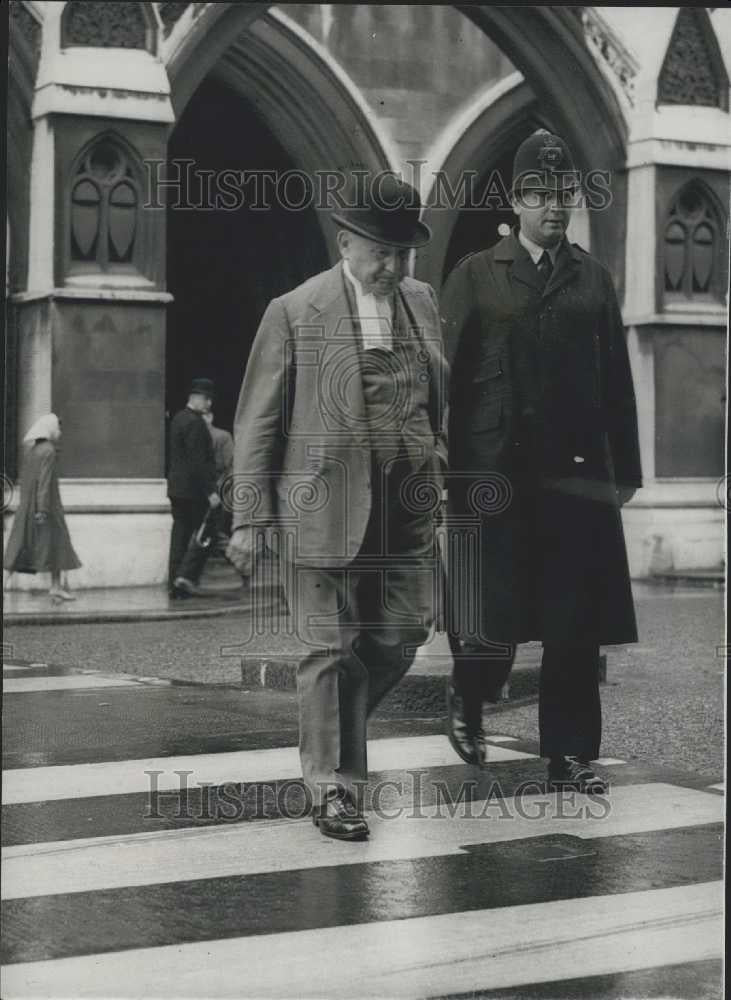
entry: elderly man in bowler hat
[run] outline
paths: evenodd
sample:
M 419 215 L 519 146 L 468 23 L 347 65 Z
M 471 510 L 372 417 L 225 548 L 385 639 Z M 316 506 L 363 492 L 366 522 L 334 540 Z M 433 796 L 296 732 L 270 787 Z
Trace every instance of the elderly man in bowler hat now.
M 213 442 L 203 415 L 211 408 L 214 391 L 213 381 L 206 378 L 197 378 L 192 381 L 186 406 L 173 417 L 169 431 L 168 496 L 170 500 L 173 522 L 171 535 L 168 574 L 168 587 L 171 598 L 192 597 L 198 592 L 197 581 L 180 575 L 181 568 L 191 537 L 201 524 L 209 507 L 217 508 L 220 503 L 217 485 Z M 202 564 L 196 568 L 198 573 L 202 568 Z
M 469 763 L 486 764 L 483 702 L 497 701 L 512 666 L 517 643 L 540 639 L 543 644 L 539 709 L 540 752 L 547 760 L 550 787 L 570 786 L 585 792 L 603 792 L 607 785 L 590 764 L 600 755 L 601 719 L 598 669 L 601 644 L 634 643 L 637 635 L 620 511 L 642 483 L 635 400 L 622 320 L 609 272 L 596 260 L 565 237 L 578 180 L 570 150 L 561 138 L 540 129 L 522 143 L 515 156 L 512 200 L 519 227 L 491 248 L 465 257 L 451 273 L 441 297 L 444 332 L 452 365 L 449 430 L 450 456 L 450 514 L 454 523 L 474 521 L 477 571 L 469 581 L 460 575 L 459 544 L 450 544 L 453 649 L 457 651 L 448 693 L 448 735 L 457 753 Z
M 333 217 L 341 261 L 270 303 L 261 321 L 246 370 L 234 424 L 234 529 L 227 555 L 244 574 L 252 571 L 258 527 L 269 526 L 271 545 L 278 545 L 286 593 L 299 635 L 308 649 L 297 670 L 301 766 L 313 806 L 313 820 L 324 836 L 356 841 L 369 835 L 361 797 L 367 777 L 366 718 L 410 667 L 417 647 L 425 641 L 434 616 L 435 569 L 434 516 L 438 506 L 446 461 L 443 415 L 446 399 L 446 372 L 436 300 L 432 287 L 406 276 L 409 252 L 430 239 L 430 229 L 421 221 L 418 192 L 392 174 L 360 176 Z

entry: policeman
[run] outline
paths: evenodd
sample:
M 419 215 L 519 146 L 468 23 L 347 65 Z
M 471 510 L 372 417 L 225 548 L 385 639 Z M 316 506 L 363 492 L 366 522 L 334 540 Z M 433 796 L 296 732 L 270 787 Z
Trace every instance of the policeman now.
M 442 296 L 444 335 L 452 367 L 449 421 L 451 536 L 450 544 L 451 622 L 455 667 L 448 689 L 448 736 L 460 757 L 483 766 L 486 758 L 482 703 L 497 700 L 513 663 L 517 643 L 543 641 L 539 708 L 540 754 L 547 758 L 550 785 L 599 792 L 607 786 L 589 765 L 599 754 L 601 723 L 598 670 L 600 645 L 638 640 L 620 511 L 641 483 L 635 399 L 622 320 L 610 275 L 599 262 L 565 236 L 578 186 L 572 154 L 562 138 L 539 129 L 521 144 L 514 160 L 512 204 L 519 226 L 494 246 L 463 259 L 449 277 Z M 469 546 L 476 547 L 475 571 L 467 573 Z

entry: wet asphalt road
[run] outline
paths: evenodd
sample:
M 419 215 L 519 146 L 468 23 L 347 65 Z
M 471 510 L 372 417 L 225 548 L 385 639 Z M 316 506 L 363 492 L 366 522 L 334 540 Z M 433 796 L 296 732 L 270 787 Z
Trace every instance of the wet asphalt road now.
M 545 765 L 536 755 L 537 705 L 509 706 L 487 717 L 490 767 L 481 773 L 459 762 L 443 736 L 443 718 L 384 711 L 370 726 L 367 810 L 372 837 L 361 845 L 324 839 L 312 826 L 299 776 L 296 698 L 292 692 L 154 680 L 162 676 L 203 679 L 222 644 L 235 644 L 243 622 L 235 618 L 119 624 L 15 627 L 5 632 L 5 654 L 19 665 L 4 667 L 3 738 L 3 997 L 270 997 L 290 1000 L 398 996 L 516 1000 L 720 1000 L 723 735 L 723 596 L 718 590 L 637 588 L 641 644 L 609 650 L 608 684 L 603 687 L 605 772 L 612 785 L 607 799 L 550 795 L 545 788 Z
M 608 647 L 608 683 L 602 689 L 604 728 L 602 752 L 655 765 L 720 774 L 723 767 L 723 721 L 725 657 L 722 591 L 697 587 L 639 585 L 635 586 L 640 642 L 634 646 Z M 92 625 L 16 626 L 6 629 L 4 640 L 15 656 L 28 660 L 40 660 L 69 667 L 202 681 L 221 672 L 222 648 L 236 646 L 247 627 L 240 617 L 230 616 L 222 618 Z M 534 740 L 537 732 L 537 706 L 531 705 L 500 710 L 500 732 Z M 277 636 L 257 640 L 257 647 L 277 654 L 292 644 Z M 297 727 L 294 701 L 283 699 L 288 714 L 287 730 Z M 235 702 L 238 696 L 230 694 L 221 700 Z

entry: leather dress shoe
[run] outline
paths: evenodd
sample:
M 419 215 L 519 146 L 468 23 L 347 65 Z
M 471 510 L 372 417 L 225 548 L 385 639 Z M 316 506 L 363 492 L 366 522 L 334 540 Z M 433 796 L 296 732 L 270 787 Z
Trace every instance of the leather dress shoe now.
M 485 768 L 487 761 L 487 747 L 481 719 L 481 704 L 478 716 L 474 720 L 466 718 L 464 699 L 456 690 L 450 677 L 447 681 L 447 693 L 446 697 L 447 711 L 447 725 L 446 730 L 449 741 L 455 751 L 465 762 Z
M 312 816 L 314 825 L 318 827 L 323 835 L 336 839 L 352 841 L 367 839 L 369 832 L 368 824 L 360 813 L 349 795 L 341 792 L 329 798 L 320 806 L 314 808 Z
M 550 760 L 548 768 L 548 780 L 549 788 L 553 790 L 571 789 L 586 794 L 604 794 L 609 791 L 609 786 L 605 779 L 597 775 L 586 762 L 575 757 L 566 757 Z
M 192 581 L 182 576 L 179 576 L 174 579 L 173 586 L 174 590 L 181 591 L 189 596 L 200 596 L 201 592 L 199 587 Z
M 190 599 L 192 595 L 174 586 L 168 590 L 168 595 L 171 600 L 181 600 Z

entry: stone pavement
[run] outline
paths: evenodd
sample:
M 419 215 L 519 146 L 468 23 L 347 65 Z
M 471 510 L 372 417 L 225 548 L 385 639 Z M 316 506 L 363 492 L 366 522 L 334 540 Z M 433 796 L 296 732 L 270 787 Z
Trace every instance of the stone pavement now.
M 251 604 L 249 589 L 245 587 L 211 592 L 210 596 L 173 601 L 169 598 L 166 586 L 152 586 L 86 589 L 72 591 L 75 599 L 69 602 L 58 602 L 51 599 L 46 591 L 6 591 L 4 595 L 4 620 L 7 625 L 40 624 L 62 624 L 66 622 L 113 622 L 157 620 L 181 620 L 194 617 L 212 617 L 245 611 Z
M 230 564 L 220 555 L 208 559 L 200 585 L 206 596 L 180 600 L 171 600 L 165 585 L 71 590 L 74 600 L 66 602 L 50 599 L 47 590 L 9 590 L 4 593 L 3 619 L 7 625 L 22 624 L 61 624 L 65 622 L 111 622 L 173 620 L 212 617 L 249 611 L 255 603 L 264 610 L 280 603 L 280 590 L 269 569 L 264 585 L 252 586 L 238 575 Z M 49 581 L 45 573 L 41 579 Z
M 207 597 L 171 602 L 164 587 L 129 588 L 76 591 L 77 601 L 56 605 L 46 595 L 16 592 L 5 594 L 4 621 L 8 650 L 57 665 L 149 673 L 180 681 L 228 684 L 248 688 L 293 688 L 302 647 L 293 634 L 278 586 L 271 580 L 252 590 L 248 585 L 231 587 L 231 575 L 214 564 L 206 579 Z M 722 668 L 722 591 L 716 582 L 705 578 L 693 585 L 636 582 L 634 589 L 640 623 L 640 645 L 604 648 L 604 680 L 615 681 L 620 671 L 632 678 L 648 648 L 666 664 L 692 640 L 695 658 L 708 646 L 712 659 Z M 437 633 L 417 653 L 414 665 L 388 703 L 397 711 L 401 706 L 431 712 L 443 709 L 445 677 L 451 672 L 452 659 L 444 633 Z M 501 709 L 536 697 L 541 645 L 531 642 L 520 647 Z M 658 639 L 651 648 L 644 642 L 649 628 Z M 652 699 L 662 694 L 662 687 L 647 695 Z
M 158 676 L 183 682 L 231 685 L 251 690 L 259 688 L 289 690 L 295 687 L 297 666 L 304 648 L 289 627 L 289 619 L 279 606 L 257 617 L 251 614 L 251 604 L 240 600 L 218 601 L 210 608 L 204 599 L 183 602 L 183 610 L 167 608 L 165 595 L 158 592 L 143 608 L 140 593 L 124 595 L 105 593 L 93 608 L 93 592 L 88 592 L 87 605 L 74 612 L 66 610 L 42 620 L 35 611 L 27 616 L 6 615 L 4 651 L 7 657 L 16 655 L 55 666 L 114 670 Z M 388 700 L 393 712 L 405 707 L 426 712 L 443 710 L 446 678 L 451 674 L 452 658 L 445 633 L 434 633 L 427 644 L 419 648 L 412 668 Z M 504 704 L 524 701 L 537 696 L 541 646 L 534 643 L 520 647 L 509 686 L 504 693 Z
M 8 592 L 3 615 L 6 627 L 23 626 L 17 633 L 22 648 L 23 628 L 31 626 L 106 625 L 136 623 L 154 637 L 156 622 L 159 630 L 177 623 L 226 618 L 225 622 L 209 622 L 221 640 L 198 650 L 195 663 L 177 661 L 160 675 L 171 679 L 241 685 L 248 688 L 294 689 L 296 682 L 296 670 L 304 648 L 293 631 L 274 565 L 265 564 L 254 585 L 240 579 L 222 558 L 209 559 L 200 588 L 206 596 L 171 601 L 165 587 L 132 587 L 74 591 L 75 601 L 54 603 L 45 593 Z M 445 633 L 437 632 L 417 652 L 414 665 L 389 702 L 394 709 L 405 705 L 425 711 L 440 710 L 444 702 L 445 680 L 452 670 L 452 658 Z M 505 688 L 503 701 L 513 703 L 537 696 L 541 645 L 534 643 L 520 647 L 509 685 Z M 80 649 L 75 665 L 90 662 Z M 55 656 L 46 653 L 45 658 L 56 664 Z

